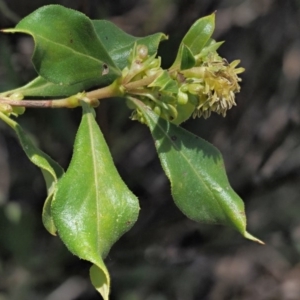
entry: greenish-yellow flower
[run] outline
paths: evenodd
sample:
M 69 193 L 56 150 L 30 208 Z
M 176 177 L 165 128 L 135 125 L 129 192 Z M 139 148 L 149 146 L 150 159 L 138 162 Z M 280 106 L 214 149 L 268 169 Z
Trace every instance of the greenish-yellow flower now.
M 225 59 L 222 59 L 216 52 L 207 56 L 200 66 L 195 67 L 181 72 L 186 77 L 186 83 L 188 83 L 188 92 L 198 96 L 198 101 L 193 116 L 202 116 L 207 119 L 213 111 L 226 117 L 226 112 L 234 106 L 236 105 L 235 98 L 235 94 L 240 91 L 240 87 L 239 83 L 241 80 L 237 75 L 244 72 L 244 68 L 236 68 L 240 61 L 236 60 L 229 64 Z

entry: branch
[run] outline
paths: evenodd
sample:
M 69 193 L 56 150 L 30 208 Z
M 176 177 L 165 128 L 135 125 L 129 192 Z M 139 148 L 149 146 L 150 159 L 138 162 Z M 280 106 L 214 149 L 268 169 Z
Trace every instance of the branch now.
M 55 101 L 53 100 L 11 100 L 8 98 L 6 98 L 0 97 L 0 104 L 7 104 L 11 106 L 18 107 L 28 107 L 43 108 L 52 107 L 52 101 Z
M 50 99 L 46 100 L 42 99 L 31 100 L 33 99 L 21 100 L 14 100 L 7 97 L 0 97 L 0 104 L 7 104 L 13 107 L 39 108 L 73 108 L 81 106 L 80 101 L 81 100 L 88 102 L 91 106 L 95 107 L 99 105 L 99 100 L 113 97 L 122 96 L 124 93 L 120 86 L 116 81 L 110 85 L 106 87 L 95 90 L 85 93 L 85 92 L 74 95 L 67 98 L 59 99 Z
M 148 85 L 154 81 L 157 77 L 157 74 L 138 80 L 122 85 L 122 78 L 117 79 L 113 83 L 108 86 L 95 90 L 85 93 L 85 92 L 65 98 L 61 99 L 38 99 L 14 100 L 8 97 L 0 96 L 0 104 L 6 104 L 15 107 L 38 108 L 73 108 L 81 106 L 80 101 L 81 100 L 88 102 L 91 106 L 95 107 L 99 105 L 99 100 L 114 97 L 121 97 L 131 93 L 132 90 L 135 95 L 135 91 L 140 88 Z

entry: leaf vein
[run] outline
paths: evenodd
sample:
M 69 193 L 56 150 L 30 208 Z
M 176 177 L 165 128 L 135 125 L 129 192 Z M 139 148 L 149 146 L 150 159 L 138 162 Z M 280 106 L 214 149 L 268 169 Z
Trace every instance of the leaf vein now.
M 97 170 L 97 157 L 95 149 L 95 144 L 93 138 L 94 137 L 92 131 L 94 119 L 90 112 L 87 117 L 88 123 L 90 144 L 90 148 L 92 160 L 93 174 L 94 183 L 96 196 L 95 198 L 96 202 L 96 221 L 97 225 L 96 227 L 97 235 L 95 236 L 99 237 L 100 235 L 100 231 L 99 233 L 100 228 L 99 215 L 99 186 Z M 97 252 L 100 253 L 100 250 L 99 239 L 97 239 Z
M 200 181 L 204 183 L 203 184 L 211 195 L 212 198 L 215 199 L 218 204 L 220 208 L 225 214 L 227 216 L 218 198 L 218 197 L 215 196 L 209 187 L 208 183 L 207 185 L 207 180 L 203 179 L 203 175 L 202 177 L 193 166 L 193 165 L 190 161 L 180 150 L 176 144 L 171 138 L 165 131 L 159 123 L 157 122 L 156 124 L 163 133 L 164 135 L 170 142 L 174 147 L 180 154 L 185 160 L 193 172 Z M 155 123 L 156 120 L 151 116 L 150 116 Z
M 101 63 L 102 61 L 90 55 L 88 55 L 82 52 L 77 51 L 74 49 L 65 45 L 55 42 L 40 35 L 36 34 L 35 35 L 35 36 L 40 38 L 41 39 L 58 46 L 62 48 L 65 48 L 74 53 L 80 56 L 82 56 L 93 60 Z

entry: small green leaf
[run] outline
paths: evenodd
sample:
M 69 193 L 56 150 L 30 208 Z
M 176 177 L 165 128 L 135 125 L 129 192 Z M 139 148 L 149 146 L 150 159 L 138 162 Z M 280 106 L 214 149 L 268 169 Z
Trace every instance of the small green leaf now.
M 75 140 L 73 156 L 70 165 L 63 178 L 59 181 L 52 205 L 52 213 L 59 235 L 70 251 L 81 258 L 91 262 L 95 265 L 91 271 L 93 283 L 97 283 L 97 288 L 104 299 L 108 299 L 108 294 L 110 283 L 109 275 L 102 258 L 106 256 L 112 245 L 127 231 L 132 227 L 137 218 L 139 210 L 138 200 L 127 187 L 120 177 L 115 167 L 108 148 L 101 132 L 94 118 L 94 110 L 83 102 L 83 116 Z M 99 285 L 99 277 L 102 278 Z
M 102 260 L 102 264 L 100 268 L 98 266 L 94 265 L 90 268 L 90 275 L 91 281 L 93 285 L 99 293 L 103 296 L 104 300 L 108 300 L 110 298 L 108 297 L 110 289 L 109 282 L 107 282 L 107 278 L 109 275 L 109 274 L 104 263 Z
M 168 72 L 165 69 L 152 83 L 147 86 L 150 87 L 158 87 L 160 92 L 161 91 L 168 93 L 175 94 L 179 93 L 178 92 L 178 86 L 177 81 L 173 80 L 170 76 Z
M 48 195 L 44 205 L 43 214 L 43 221 L 44 225 L 49 232 L 54 235 L 56 231 L 52 218 L 51 213 L 47 207 L 50 205 L 56 188 L 57 183 L 59 178 L 63 175 L 64 171 L 61 166 L 45 153 L 35 146 L 20 125 L 16 122 L 0 112 L 0 118 L 5 122 L 12 128 L 14 129 L 16 133 L 22 147 L 25 153 L 32 163 L 39 167 L 41 170 L 45 180 L 47 188 L 47 193 Z
M 110 83 L 120 75 L 120 71 L 115 65 L 101 42 L 98 38 L 93 26 L 92 21 L 86 16 L 80 12 L 57 5 L 49 5 L 38 9 L 26 17 L 18 23 L 15 29 L 4 30 L 12 33 L 19 32 L 29 34 L 33 36 L 35 43 L 35 49 L 32 60 L 38 74 L 47 80 L 56 84 L 64 84 L 69 85 L 97 79 L 99 84 Z M 102 71 L 108 70 L 107 73 Z
M 51 206 L 53 199 L 54 193 L 54 189 L 47 197 L 44 204 L 42 214 L 42 219 L 44 226 L 50 234 L 55 235 L 56 235 L 57 230 L 53 219 L 51 210 Z M 56 185 L 55 186 L 56 188 Z
M 181 53 L 182 53 L 181 58 L 180 70 L 185 70 L 194 67 L 196 62 L 195 58 L 193 54 L 189 48 L 185 45 L 183 43 Z
M 197 57 L 203 58 L 208 55 L 208 53 L 214 52 L 225 42 L 216 42 L 216 41 L 212 39 L 211 38 L 202 50 L 201 50 L 200 54 L 195 57 L 199 58 Z
M 230 226 L 236 229 L 245 237 L 258 242 L 262 242 L 246 232 L 246 220 L 243 202 L 230 186 L 226 174 L 222 157 L 219 151 L 209 143 L 187 131 L 159 117 L 138 100 L 133 100 L 143 114 L 144 117 L 154 139 L 156 148 L 164 170 L 171 183 L 171 188 L 173 197 L 176 204 L 186 216 L 195 221 L 213 224 L 220 224 Z
M 202 18 L 201 18 L 194 23 L 186 34 L 182 41 L 182 43 L 188 47 L 193 54 L 195 54 L 200 53 L 200 52 L 207 43 L 212 35 L 215 28 L 215 15 L 214 13 L 210 15 Z
M 184 53 L 183 52 L 183 48 L 182 44 L 186 46 L 194 56 L 198 55 L 210 39 L 214 30 L 215 26 L 215 13 L 211 14 L 211 15 L 198 19 L 191 27 L 184 37 L 179 47 L 179 52 L 178 50 L 177 56 L 171 68 L 169 69 L 180 69 L 181 64 Z
M 184 105 L 177 105 L 176 109 L 177 109 L 178 114 L 176 118 L 176 119 L 173 120 L 172 123 L 178 125 L 189 119 L 193 113 L 195 109 L 195 105 L 193 104 L 190 101 Z M 189 95 L 187 96 L 191 97 L 194 95 Z
M 108 21 L 104 20 L 92 20 L 96 32 L 99 38 L 114 62 L 119 69 L 123 69 L 128 63 L 128 58 L 132 49 L 133 49 L 135 42 L 139 45 L 144 45 L 148 47 L 148 52 L 150 56 L 156 53 L 160 42 L 167 39 L 166 35 L 162 33 L 157 33 L 144 37 L 135 37 L 126 33 L 112 23 Z

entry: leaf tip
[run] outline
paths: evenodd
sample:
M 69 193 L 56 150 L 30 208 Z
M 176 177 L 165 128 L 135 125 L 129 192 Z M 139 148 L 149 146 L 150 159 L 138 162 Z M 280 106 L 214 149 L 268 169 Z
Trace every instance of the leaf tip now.
M 105 266 L 98 266 L 94 264 L 90 269 L 90 276 L 92 283 L 98 292 L 100 293 L 104 300 L 109 300 L 110 284 L 110 280 L 109 275 Z
M 4 28 L 0 30 L 1 32 L 5 32 L 6 34 L 6 32 L 11 33 L 15 33 L 16 31 L 16 29 L 14 28 Z
M 265 245 L 265 243 L 252 235 L 250 233 L 246 232 L 245 231 L 244 237 L 250 240 L 258 243 L 262 245 Z
M 169 35 L 166 34 L 162 34 L 161 41 L 164 41 L 169 39 Z

